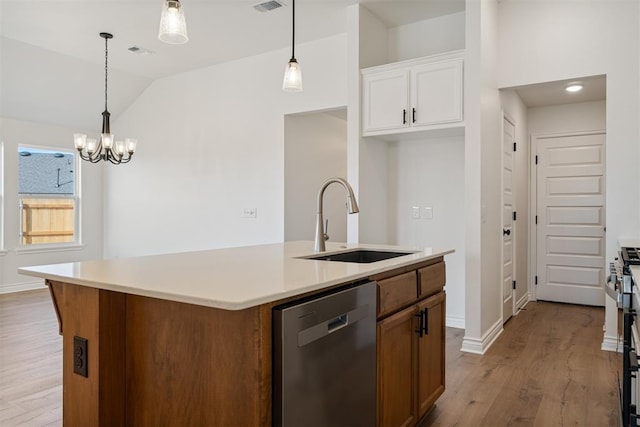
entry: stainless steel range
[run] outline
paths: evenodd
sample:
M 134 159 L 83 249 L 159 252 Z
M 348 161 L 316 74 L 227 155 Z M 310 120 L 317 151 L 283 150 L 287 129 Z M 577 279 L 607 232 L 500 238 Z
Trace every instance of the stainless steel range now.
M 622 247 L 618 257 L 610 265 L 610 275 L 608 279 L 606 288 L 607 294 L 615 300 L 622 318 L 623 358 L 622 369 L 618 377 L 618 386 L 620 401 L 621 425 L 625 427 L 637 427 L 639 418 L 637 411 L 640 384 L 636 379 L 638 368 L 638 358 L 636 350 L 636 342 L 638 342 L 638 328 L 633 326 L 636 318 L 636 310 L 640 307 L 637 296 L 634 292 L 636 288 L 631 272 L 631 265 L 640 265 L 640 248 L 632 247 Z

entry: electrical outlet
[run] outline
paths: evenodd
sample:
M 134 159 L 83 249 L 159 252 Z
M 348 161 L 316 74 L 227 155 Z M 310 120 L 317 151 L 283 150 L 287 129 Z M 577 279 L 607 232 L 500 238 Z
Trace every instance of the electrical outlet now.
M 244 218 L 257 218 L 257 208 L 243 208 L 241 217 Z
M 419 219 L 420 217 L 420 208 L 415 206 L 413 206 L 412 209 L 412 218 L 415 219 Z
M 74 336 L 73 341 L 73 357 L 74 365 L 73 369 L 74 373 L 84 377 L 88 377 L 88 368 L 87 364 L 88 360 L 88 340 L 82 337 Z

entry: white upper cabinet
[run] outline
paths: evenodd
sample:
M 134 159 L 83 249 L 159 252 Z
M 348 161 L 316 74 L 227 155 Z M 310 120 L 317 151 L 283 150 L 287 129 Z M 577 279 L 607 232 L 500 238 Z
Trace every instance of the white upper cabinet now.
M 463 126 L 463 58 L 462 51 L 449 54 L 433 56 L 370 68 L 362 70 L 362 122 L 363 136 L 384 135 Z

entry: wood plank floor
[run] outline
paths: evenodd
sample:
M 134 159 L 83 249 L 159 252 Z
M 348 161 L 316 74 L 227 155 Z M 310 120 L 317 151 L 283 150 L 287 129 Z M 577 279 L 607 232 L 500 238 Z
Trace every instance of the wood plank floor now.
M 48 290 L 42 290 L 0 295 L 0 425 L 4 427 L 13 426 L 60 426 L 62 414 L 62 338 L 58 333 L 58 323 Z
M 621 354 L 600 350 L 603 335 L 604 309 L 546 302 L 530 302 L 523 311 L 508 322 L 502 334 L 484 356 L 460 352 L 464 330 L 447 328 L 447 349 L 446 390 L 422 426 L 615 426 L 619 425 L 616 374 L 622 362 Z
M 622 357 L 618 354 L 600 351 L 604 309 L 540 302 L 528 304 L 525 311 L 510 320 L 504 332 L 484 356 L 460 352 L 463 330 L 447 328 L 447 389 L 421 427 L 432 426 L 618 426 L 615 376 Z M 62 393 L 61 380 L 61 339 L 53 307 L 47 290 L 0 295 L 0 426 L 60 426 Z

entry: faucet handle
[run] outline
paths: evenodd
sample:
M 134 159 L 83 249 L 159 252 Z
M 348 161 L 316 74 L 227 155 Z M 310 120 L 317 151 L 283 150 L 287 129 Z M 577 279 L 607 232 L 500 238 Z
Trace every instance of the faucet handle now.
M 328 225 L 329 221 L 327 218 L 325 221 L 324 233 L 324 237 L 323 235 L 325 241 L 328 241 L 329 239 L 329 235 L 327 234 L 328 230 Z

